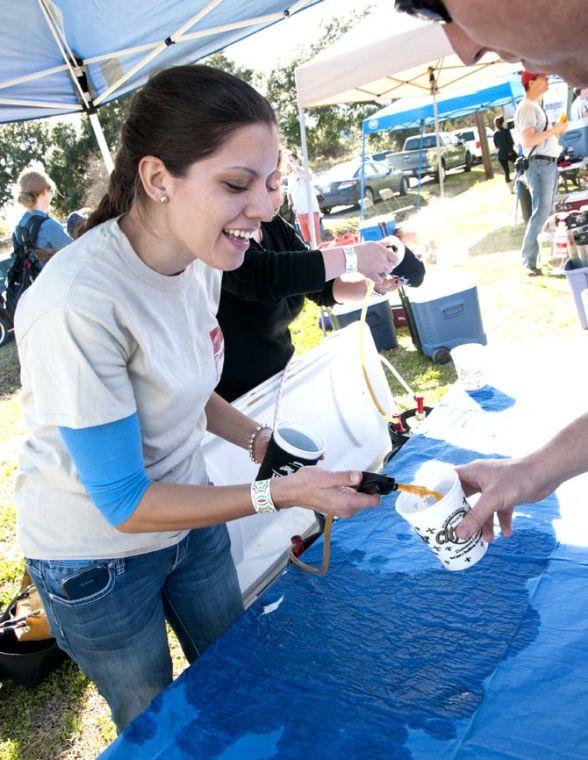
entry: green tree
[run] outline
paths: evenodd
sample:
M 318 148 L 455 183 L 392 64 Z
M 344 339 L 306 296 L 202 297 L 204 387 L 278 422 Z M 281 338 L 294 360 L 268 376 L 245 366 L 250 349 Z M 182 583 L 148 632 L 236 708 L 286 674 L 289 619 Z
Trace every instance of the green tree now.
M 11 201 L 13 196 L 13 186 L 20 172 L 32 162 L 45 162 L 45 158 L 51 147 L 51 131 L 46 122 L 40 121 L 29 121 L 0 126 L 0 208 Z
M 223 51 L 219 51 L 203 59 L 202 63 L 222 70 L 234 75 L 255 87 L 259 87 L 261 80 L 261 75 L 252 69 L 245 67 L 241 67 L 227 57 Z
M 362 121 L 382 106 L 375 103 L 366 103 L 319 107 L 307 109 L 307 139 L 310 162 L 325 158 L 335 158 L 346 153 L 360 138 Z M 300 135 L 295 79 L 295 69 L 337 40 L 365 15 L 366 11 L 361 14 L 354 14 L 346 18 L 332 20 L 316 43 L 310 46 L 307 51 L 286 65 L 272 70 L 267 81 L 267 96 L 274 106 L 277 114 L 281 135 L 289 146 L 299 145 Z
M 34 162 L 41 162 L 57 186 L 57 192 L 53 206 L 58 215 L 65 216 L 71 211 L 88 203 L 87 199 L 92 190 L 92 185 L 99 181 L 103 186 L 107 180 L 106 170 L 102 166 L 102 161 L 93 130 L 87 116 L 81 115 L 81 121 L 78 125 L 70 121 L 53 122 L 42 120 L 9 124 L 0 127 L 0 208 L 12 200 L 12 187 L 19 173 L 27 166 Z M 128 96 L 108 104 L 99 110 L 99 116 L 107 143 L 113 154 L 118 150 L 120 130 L 128 105 Z
M 86 205 L 94 205 L 103 193 L 108 181 L 108 175 L 101 156 L 89 118 L 83 114 L 80 127 L 77 131 L 69 123 L 60 122 L 52 130 L 52 146 L 48 154 L 46 166 L 48 172 L 57 185 L 58 193 L 54 204 L 57 212 L 66 215 L 76 209 Z M 127 112 L 129 101 L 129 95 L 101 107 L 98 114 L 106 141 L 112 154 L 116 154 L 119 147 L 121 127 Z

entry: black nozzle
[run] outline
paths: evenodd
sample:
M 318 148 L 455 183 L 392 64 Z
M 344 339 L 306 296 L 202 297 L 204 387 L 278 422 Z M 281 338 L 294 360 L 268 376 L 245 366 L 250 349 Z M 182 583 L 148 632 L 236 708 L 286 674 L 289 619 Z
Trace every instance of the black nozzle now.
M 362 474 L 363 476 L 362 481 L 356 488 L 357 491 L 362 493 L 386 495 L 397 489 L 397 485 L 395 479 L 392 477 L 375 473 L 363 471 Z

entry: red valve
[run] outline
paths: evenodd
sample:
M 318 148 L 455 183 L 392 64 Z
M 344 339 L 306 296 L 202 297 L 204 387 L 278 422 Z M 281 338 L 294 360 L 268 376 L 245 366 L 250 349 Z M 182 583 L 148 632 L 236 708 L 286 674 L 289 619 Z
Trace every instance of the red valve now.
M 290 538 L 291 544 L 291 552 L 295 557 L 299 557 L 304 551 L 304 545 L 302 536 L 298 535 L 295 535 Z

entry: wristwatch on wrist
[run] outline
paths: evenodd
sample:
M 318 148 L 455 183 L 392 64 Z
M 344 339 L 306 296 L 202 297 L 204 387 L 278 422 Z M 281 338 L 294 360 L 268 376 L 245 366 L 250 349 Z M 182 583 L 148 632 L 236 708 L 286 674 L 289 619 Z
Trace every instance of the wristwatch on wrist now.
M 355 248 L 352 246 L 343 246 L 343 250 L 345 258 L 345 273 L 357 273 L 358 271 L 357 254 Z

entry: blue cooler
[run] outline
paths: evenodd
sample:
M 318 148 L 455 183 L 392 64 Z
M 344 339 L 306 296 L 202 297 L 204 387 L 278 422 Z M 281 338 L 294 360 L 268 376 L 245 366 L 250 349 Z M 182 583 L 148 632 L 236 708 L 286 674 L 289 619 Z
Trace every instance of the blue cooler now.
M 588 156 L 588 119 L 583 119 L 570 122 L 567 131 L 559 138 L 563 149 L 569 148 L 573 148 L 573 155 L 577 158 Z
M 464 343 L 475 343 L 486 344 L 487 340 L 483 327 L 476 284 L 454 280 L 445 284 L 437 282 L 427 283 L 418 289 L 407 289 L 408 296 L 405 300 L 409 306 L 412 338 L 415 344 L 423 353 L 432 358 L 435 363 L 444 364 L 450 360 L 449 350 Z
M 360 228 L 360 236 L 363 241 L 378 241 L 390 235 L 396 234 L 396 223 L 393 216 L 388 215 L 386 216 L 374 217 L 361 223 Z
M 370 329 L 375 345 L 379 351 L 392 349 L 398 346 L 391 308 L 387 297 L 383 296 L 373 297 L 367 311 L 366 322 Z M 363 302 L 351 304 L 338 305 L 333 308 L 333 312 L 338 322 L 340 327 L 344 327 L 356 321 L 360 320 Z M 330 318 L 325 317 L 325 328 L 329 330 L 332 326 Z

